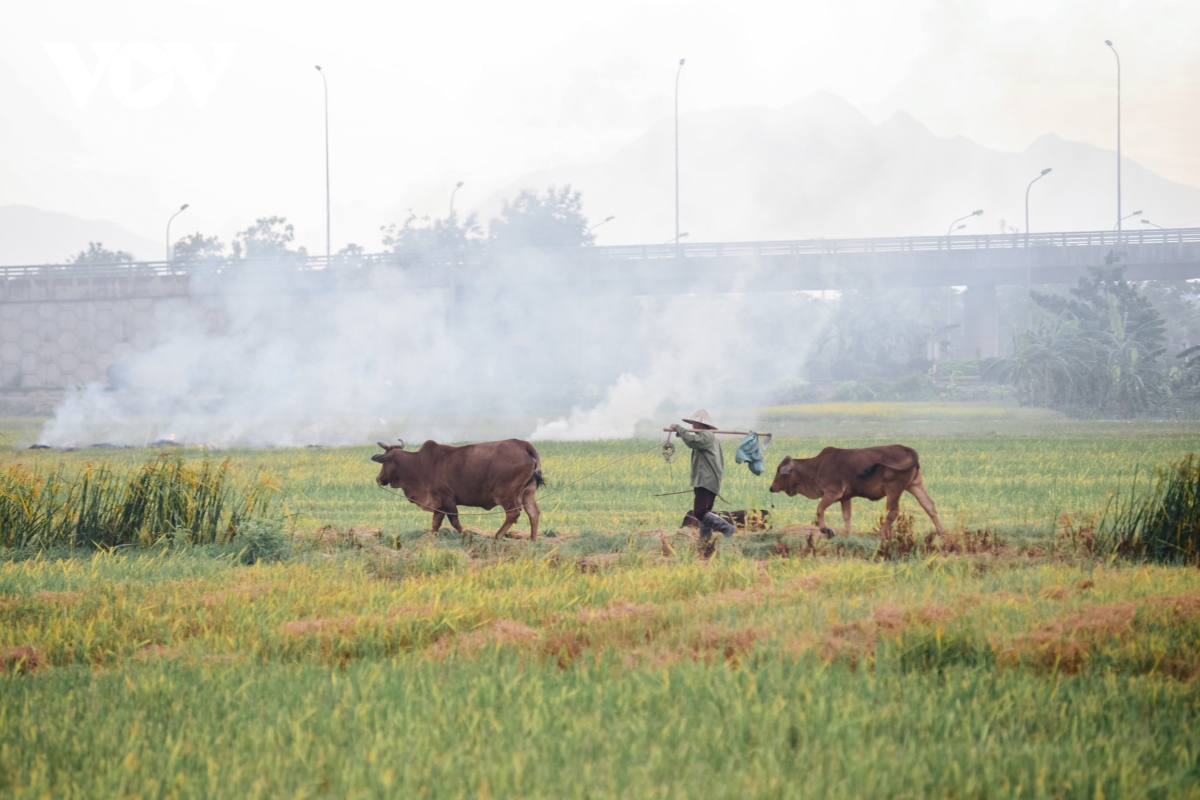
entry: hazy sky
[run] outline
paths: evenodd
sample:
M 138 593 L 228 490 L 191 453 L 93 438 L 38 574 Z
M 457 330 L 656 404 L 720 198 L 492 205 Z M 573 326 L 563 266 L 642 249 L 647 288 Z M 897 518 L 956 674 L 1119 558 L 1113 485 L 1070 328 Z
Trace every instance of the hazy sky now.
M 180 202 L 193 204 L 174 229 L 229 235 L 259 215 L 283 214 L 296 224 L 298 241 L 314 251 L 324 250 L 324 181 L 321 64 L 329 81 L 335 250 L 350 239 L 377 250 L 379 224 L 401 220 L 404 208 L 443 214 L 455 180 L 465 181 L 456 203 L 467 210 L 527 171 L 566 162 L 596 160 L 671 113 L 676 63 L 686 56 L 680 91 L 681 111 L 740 106 L 783 106 L 818 89 L 838 93 L 877 121 L 902 108 L 943 136 L 963 135 L 990 147 L 1019 151 L 1044 132 L 1109 148 L 1115 145 L 1115 61 L 1103 39 L 1113 39 L 1123 59 L 1124 153 L 1177 182 L 1200 185 L 1200 3 L 1193 0 L 1043 0 L 796 3 L 792 2 L 374 2 L 90 2 L 6 3 L 0 37 L 0 203 L 22 201 L 83 216 L 110 218 L 153 241 Z M 622 240 L 616 223 L 601 230 L 600 242 Z

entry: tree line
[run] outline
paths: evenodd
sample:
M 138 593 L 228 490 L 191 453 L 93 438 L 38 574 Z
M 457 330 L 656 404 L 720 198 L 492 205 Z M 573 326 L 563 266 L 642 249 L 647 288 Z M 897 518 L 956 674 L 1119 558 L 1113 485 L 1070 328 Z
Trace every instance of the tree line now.
M 593 245 L 595 240 L 582 209 L 582 194 L 568 186 L 550 186 L 542 195 L 531 189 L 522 190 L 513 200 L 505 200 L 499 215 L 488 222 L 486 230 L 475 213 L 462 217 L 453 210 L 444 219 L 417 215 L 410 211 L 403 223 L 381 226 L 381 244 L 385 251 L 400 254 L 417 254 L 423 252 L 531 247 L 571 247 Z M 199 231 L 182 237 L 171 245 L 174 261 L 197 262 L 236 259 L 279 259 L 308 257 L 307 248 L 294 245 L 295 227 L 282 215 L 257 218 L 254 223 L 236 234 L 227 246 L 218 236 L 207 236 Z M 101 242 L 89 242 L 88 247 L 66 259 L 71 264 L 129 263 L 135 259 L 130 252 L 105 248 Z M 342 260 L 362 255 L 367 251 L 360 245 L 350 242 L 336 253 Z
M 387 253 L 410 254 L 437 251 L 495 248 L 587 246 L 594 243 L 594 236 L 588 231 L 588 220 L 582 209 L 581 193 L 568 186 L 551 187 L 541 194 L 529 189 L 521 191 L 514 199 L 505 201 L 498 215 L 484 227 L 475 213 L 464 216 L 453 210 L 443 219 L 417 215 L 410 211 L 404 222 L 381 227 L 381 245 Z M 257 219 L 254 224 L 236 234 L 228 249 L 218 238 L 197 232 L 183 237 L 172 245 L 176 261 L 201 261 L 226 259 L 308 257 L 307 248 L 294 246 L 294 226 L 284 217 L 272 216 Z M 364 254 L 365 247 L 352 243 L 340 249 L 336 256 L 350 258 Z
M 1013 395 L 1019 403 L 1081 413 L 1129 417 L 1141 412 L 1176 409 L 1200 400 L 1200 287 L 1188 281 L 1128 281 L 1116 253 L 1111 254 L 1074 285 L 1029 292 L 1022 287 L 1001 287 L 1002 316 L 1030 322 L 1016 325 L 1006 357 L 985 359 L 962 358 L 962 298 L 947 289 L 860 289 L 843 291 L 835 300 L 817 303 L 799 318 L 816 318 L 817 324 L 797 334 L 810 342 L 801 377 L 788 378 L 778 388 L 777 402 L 813 402 L 820 400 L 996 399 Z M 936 380 L 929 357 L 936 344 L 939 364 Z
M 1137 412 L 1166 406 L 1177 400 L 1200 400 L 1200 347 L 1190 346 L 1188 329 L 1195 331 L 1197 317 L 1196 288 L 1187 282 L 1146 284 L 1125 280 L 1118 256 L 1110 252 L 1104 267 L 1094 267 L 1065 296 L 1033 291 L 1029 298 L 1035 312 L 1034 326 L 1015 337 L 1012 354 L 989 365 L 984 375 L 1013 385 L 1021 403 L 1056 408 L 1080 408 L 1132 418 Z M 1183 336 L 1168 337 L 1169 327 L 1184 328 Z M 1173 319 L 1161 313 L 1160 305 L 1174 310 Z M 1158 305 L 1147 295 L 1153 288 L 1160 297 Z

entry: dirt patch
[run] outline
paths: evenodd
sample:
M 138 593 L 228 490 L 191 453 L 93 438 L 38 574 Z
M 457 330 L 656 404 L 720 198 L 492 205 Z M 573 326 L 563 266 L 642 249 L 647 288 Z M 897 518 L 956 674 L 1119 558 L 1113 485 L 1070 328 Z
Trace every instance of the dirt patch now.
M 903 610 L 893 604 L 885 603 L 876 607 L 872 614 L 872 620 L 877 630 L 890 633 L 899 633 L 905 628 L 908 620 L 908 614 Z
M 58 605 L 73 605 L 81 596 L 81 592 L 71 591 L 40 591 L 33 594 L 32 597 L 43 602 Z
M 921 607 L 918 613 L 918 619 L 923 622 L 929 623 L 940 622 L 955 616 L 955 611 L 951 606 L 943 604 L 926 604 Z
M 873 622 L 861 620 L 843 624 L 835 623 L 828 626 L 820 647 L 821 658 L 825 661 L 841 660 L 846 662 L 851 669 L 855 669 L 860 662 L 874 658 L 877 639 L 877 632 Z
M 1200 617 L 1200 592 L 1167 597 L 1155 598 L 1149 601 L 1148 605 L 1156 607 L 1169 609 L 1177 619 L 1183 620 Z
M 148 660 L 154 658 L 176 658 L 180 656 L 182 651 L 177 647 L 169 647 L 165 645 L 158 644 L 154 645 L 149 645 L 138 650 L 132 655 L 132 659 L 136 661 Z
M 820 530 L 818 526 L 805 524 L 791 524 L 775 530 L 774 533 L 778 536 L 790 536 L 807 537 L 815 535 L 820 535 Z
M 15 671 L 21 674 L 30 674 L 47 665 L 41 653 L 33 646 L 29 644 L 24 644 L 17 646 L 0 649 L 0 670 L 7 672 Z
M 1041 596 L 1045 599 L 1057 601 L 1063 600 L 1070 596 L 1070 591 L 1063 587 L 1054 587 L 1042 591 Z
M 398 607 L 391 609 L 387 612 L 386 619 L 390 622 L 400 618 L 409 619 L 428 619 L 438 615 L 442 611 L 439 607 L 427 604 L 425 605 L 407 605 Z
M 377 615 L 351 616 L 338 619 L 322 618 L 292 621 L 285 624 L 282 629 L 284 633 L 297 637 L 312 635 L 331 636 L 335 634 L 344 636 L 363 626 L 381 623 L 382 618 Z
M 736 666 L 749 650 L 760 634 L 755 628 L 749 627 L 733 629 L 708 626 L 692 634 L 689 638 L 687 647 L 692 660 L 713 663 L 719 658 L 725 662 Z
M 584 649 L 590 645 L 590 638 L 582 632 L 569 630 L 550 635 L 546 639 L 542 648 L 543 654 L 555 659 L 558 667 L 564 669 L 580 656 Z
M 522 650 L 534 650 L 542 638 L 542 633 L 536 629 L 515 621 L 499 618 L 474 630 L 456 637 L 448 637 L 438 640 L 433 649 L 434 656 L 441 659 L 453 654 L 470 657 L 477 656 L 484 650 L 505 645 L 514 646 Z
M 271 590 L 271 584 L 260 583 L 240 586 L 210 594 L 205 594 L 200 597 L 200 604 L 210 607 L 224 603 L 228 598 L 245 599 L 250 599 L 262 596 Z
M 1081 581 L 1077 586 L 1075 590 L 1079 593 L 1093 589 L 1095 585 L 1095 581 L 1089 579 Z
M 806 591 L 811 591 L 815 592 L 819 589 L 822 582 L 820 577 L 815 575 L 806 575 L 795 580 L 795 585 Z
M 577 561 L 576 567 L 579 572 L 584 573 L 597 573 L 615 564 L 621 557 L 622 553 L 608 553 L 606 554 L 595 554 L 584 556 Z
M 1122 636 L 1130 631 L 1137 609 L 1136 603 L 1126 601 L 1111 604 L 1089 606 L 1048 623 L 1030 633 L 1015 637 L 1008 647 L 1001 648 L 1007 661 L 1024 660 L 1036 669 L 1074 674 L 1083 667 L 1089 655 L 1104 639 Z
M 942 622 L 955 616 L 955 608 L 944 604 L 925 604 L 917 612 L 884 602 L 876 607 L 869 618 L 845 623 L 831 623 L 817 644 L 822 658 L 827 662 L 835 660 L 845 661 L 853 670 L 860 663 L 874 658 L 878 641 L 881 637 L 892 639 L 899 638 L 914 621 L 926 624 Z M 812 645 L 807 641 L 797 641 L 798 652 Z
M 608 606 L 600 609 L 587 609 L 579 612 L 576 616 L 579 621 L 586 624 L 604 623 L 616 620 L 638 619 L 656 616 L 662 611 L 662 607 L 653 604 L 643 603 L 631 603 L 623 601 L 618 601 Z

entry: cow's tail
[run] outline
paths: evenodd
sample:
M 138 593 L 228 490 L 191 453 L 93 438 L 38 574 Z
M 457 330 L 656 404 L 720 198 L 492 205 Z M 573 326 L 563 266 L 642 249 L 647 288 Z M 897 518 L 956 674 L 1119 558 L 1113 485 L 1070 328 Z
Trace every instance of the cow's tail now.
M 542 470 L 542 466 L 539 453 L 532 445 L 527 443 L 526 446 L 527 453 L 534 459 L 535 467 L 531 480 L 538 489 L 546 485 Z

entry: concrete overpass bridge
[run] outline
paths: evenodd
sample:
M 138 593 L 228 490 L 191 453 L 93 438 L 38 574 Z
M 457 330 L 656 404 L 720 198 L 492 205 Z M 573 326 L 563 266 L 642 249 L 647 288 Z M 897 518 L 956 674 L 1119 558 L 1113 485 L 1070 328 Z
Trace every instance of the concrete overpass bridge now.
M 997 286 L 1073 283 L 1112 253 L 1119 255 L 1130 280 L 1200 279 L 1200 228 L 1055 233 L 681 244 L 496 251 L 492 249 L 325 258 L 316 257 L 252 263 L 228 260 L 199 263 L 148 262 L 78 265 L 0 266 L 0 384 L 12 387 L 60 387 L 99 378 L 114 360 L 149 334 L 159 304 L 239 289 L 232 277 L 254 270 L 285 271 L 289 292 L 367 291 L 367 277 L 382 270 L 402 277 L 406 288 L 448 291 L 452 298 L 487 297 L 528 286 L 589 296 L 832 290 L 859 288 L 966 286 L 964 328 L 968 353 L 979 357 L 998 354 Z

